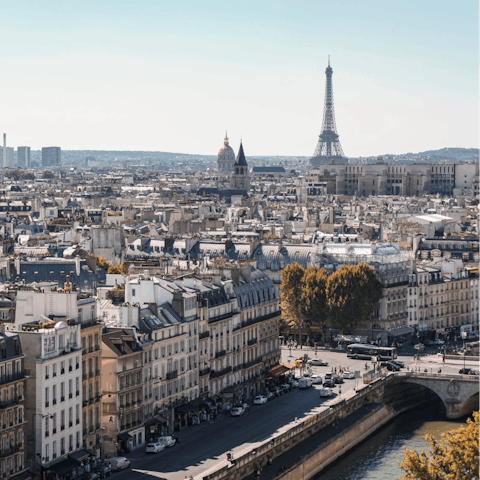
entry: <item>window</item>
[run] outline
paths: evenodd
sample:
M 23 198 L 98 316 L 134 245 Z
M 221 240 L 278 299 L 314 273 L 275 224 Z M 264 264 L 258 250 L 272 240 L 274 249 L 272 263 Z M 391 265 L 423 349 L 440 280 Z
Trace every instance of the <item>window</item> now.
M 136 293 L 135 289 L 132 289 L 132 296 L 135 296 L 136 294 Z

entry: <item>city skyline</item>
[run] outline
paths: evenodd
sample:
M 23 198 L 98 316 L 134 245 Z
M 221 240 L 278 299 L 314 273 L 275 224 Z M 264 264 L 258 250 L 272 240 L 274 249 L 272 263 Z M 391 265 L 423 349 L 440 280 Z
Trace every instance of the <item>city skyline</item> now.
M 478 147 L 478 24 L 478 4 L 469 1 L 461 12 L 448 2 L 403 2 L 401 6 L 370 1 L 360 6 L 353 1 L 343 2 L 342 7 L 305 1 L 293 6 L 285 2 L 247 3 L 237 6 L 187 2 L 181 5 L 161 5 L 144 1 L 137 5 L 124 5 L 112 11 L 112 2 L 90 3 L 68 7 L 48 0 L 41 11 L 30 1 L 10 5 L 4 9 L 4 27 L 0 35 L 6 47 L 0 55 L 0 61 L 9 75 L 5 77 L 1 129 L 7 133 L 8 146 L 29 145 L 35 151 L 46 145 L 58 145 L 65 150 L 140 150 L 216 155 L 226 128 L 235 150 L 243 138 L 247 156 L 264 155 L 312 156 L 321 128 L 327 57 L 331 54 L 337 128 L 347 157 L 415 152 L 446 147 Z

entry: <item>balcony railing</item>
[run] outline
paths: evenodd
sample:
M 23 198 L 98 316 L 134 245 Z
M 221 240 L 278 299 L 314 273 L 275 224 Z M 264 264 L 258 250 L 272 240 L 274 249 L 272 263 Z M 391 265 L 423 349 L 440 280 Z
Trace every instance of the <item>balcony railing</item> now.
M 18 404 L 19 401 L 23 399 L 23 398 L 18 396 L 14 396 L 14 397 L 8 400 L 1 402 L 0 403 L 0 410 L 8 409 L 8 408 Z
M 166 374 L 166 379 L 169 380 L 174 379 L 178 377 L 178 371 L 176 370 L 174 371 L 172 371 Z
M 255 365 L 262 363 L 262 358 L 260 357 L 258 358 L 253 360 L 249 362 L 243 363 L 242 368 L 243 366 L 243 369 L 249 368 Z
M 14 374 L 0 376 L 0 385 L 3 385 L 12 382 L 24 379 L 25 377 L 24 373 L 20 373 L 12 373 Z
M 209 374 L 211 370 L 208 366 L 207 368 L 204 369 L 199 371 L 199 375 L 200 377 L 205 376 Z
M 233 367 L 229 366 L 219 371 L 212 371 L 210 374 L 210 378 L 216 378 L 227 374 L 231 372 Z
M 208 321 L 209 324 L 218 322 L 219 321 L 232 317 L 234 314 L 234 312 L 231 312 L 224 314 L 209 318 Z
M 257 344 L 257 338 L 253 338 L 253 339 L 248 340 L 248 345 L 251 346 Z
M 246 327 L 275 317 L 282 315 L 280 310 L 277 311 L 260 317 L 258 317 L 242 322 L 242 327 Z
M 210 336 L 210 332 L 208 331 L 204 331 L 206 332 L 203 332 L 199 334 L 199 338 L 200 340 L 206 338 L 208 338 Z
M 227 352 L 225 351 L 227 350 L 224 350 L 216 352 L 215 357 L 216 358 L 220 358 L 225 356 Z

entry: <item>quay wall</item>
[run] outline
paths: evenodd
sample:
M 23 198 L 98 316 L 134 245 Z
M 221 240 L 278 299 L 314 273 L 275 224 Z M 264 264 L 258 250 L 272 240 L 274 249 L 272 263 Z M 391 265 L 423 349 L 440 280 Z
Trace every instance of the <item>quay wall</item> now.
M 315 450 L 306 456 L 302 461 L 297 463 L 285 471 L 275 477 L 276 480 L 306 480 L 310 479 L 368 437 L 398 414 L 393 408 L 385 405 L 381 405 L 367 416 L 358 421 L 349 428 L 341 432 L 335 437 L 324 443 Z
M 331 406 L 328 410 L 306 417 L 296 424 L 262 442 L 250 445 L 244 454 L 236 455 L 234 463 L 224 460 L 211 471 L 204 472 L 201 476 L 195 477 L 196 479 L 211 480 L 240 480 L 253 473 L 256 465 L 266 465 L 268 457 L 275 458 L 329 425 L 335 424 L 345 417 L 368 404 L 381 402 L 382 398 L 384 385 L 388 378 L 381 378 L 374 381 L 367 387 L 360 390 L 352 397 Z

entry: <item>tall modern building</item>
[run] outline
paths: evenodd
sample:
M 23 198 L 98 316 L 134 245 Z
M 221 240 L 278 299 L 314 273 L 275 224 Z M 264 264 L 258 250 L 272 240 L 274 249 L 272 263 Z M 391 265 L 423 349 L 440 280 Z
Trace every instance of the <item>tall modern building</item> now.
M 21 146 L 17 148 L 17 167 L 21 167 L 28 168 L 30 167 L 30 147 L 26 146 Z
M 0 151 L 2 160 L 2 167 L 5 168 L 13 168 L 14 166 L 14 149 L 6 146 L 6 135 L 4 132 L 3 139 L 3 147 L 0 147 Z
M 324 110 L 322 126 L 322 132 L 319 136 L 319 139 L 314 153 L 310 161 L 310 165 L 317 166 L 323 164 L 348 163 L 347 159 L 344 155 L 339 139 L 336 128 L 333 100 L 333 89 L 332 82 L 333 70 L 330 66 L 330 57 L 326 71 L 326 84 L 325 91 Z
M 42 147 L 42 166 L 57 166 L 61 164 L 61 147 Z

